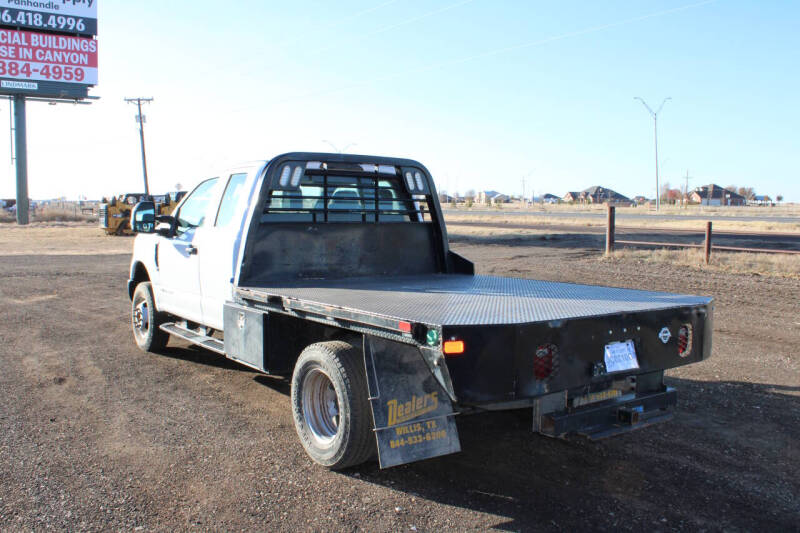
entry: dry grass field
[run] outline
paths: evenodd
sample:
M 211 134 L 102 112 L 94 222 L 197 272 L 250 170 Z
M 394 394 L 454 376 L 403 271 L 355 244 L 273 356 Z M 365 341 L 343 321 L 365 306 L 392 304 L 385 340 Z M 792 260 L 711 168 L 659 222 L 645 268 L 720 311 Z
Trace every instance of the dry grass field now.
M 12 223 L 0 224 L 0 255 L 103 255 L 129 253 L 132 248 L 133 238 L 106 236 L 96 223 L 97 222 L 35 222 L 24 228 Z

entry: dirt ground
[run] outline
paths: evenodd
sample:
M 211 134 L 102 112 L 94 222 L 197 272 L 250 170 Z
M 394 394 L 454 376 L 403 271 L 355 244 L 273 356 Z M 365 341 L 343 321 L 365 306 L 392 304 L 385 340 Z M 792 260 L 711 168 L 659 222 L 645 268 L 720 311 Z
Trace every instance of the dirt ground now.
M 458 419 L 463 453 L 382 471 L 373 463 L 336 474 L 311 464 L 295 435 L 285 380 L 260 375 L 217 356 L 173 341 L 163 355 L 142 354 L 135 346 L 129 328 L 129 303 L 125 289 L 131 239 L 98 239 L 73 227 L 19 230 L 0 226 L 0 391 L 0 530 L 222 530 L 411 531 L 474 530 L 797 531 L 800 523 L 800 321 L 800 285 L 797 280 L 690 270 L 675 265 L 599 260 L 599 251 L 570 241 L 454 242 L 453 249 L 474 260 L 482 273 L 704 294 L 716 297 L 714 352 L 710 361 L 669 372 L 669 383 L 680 391 L 675 421 L 598 443 L 550 440 L 530 433 L 530 416 L 506 412 Z

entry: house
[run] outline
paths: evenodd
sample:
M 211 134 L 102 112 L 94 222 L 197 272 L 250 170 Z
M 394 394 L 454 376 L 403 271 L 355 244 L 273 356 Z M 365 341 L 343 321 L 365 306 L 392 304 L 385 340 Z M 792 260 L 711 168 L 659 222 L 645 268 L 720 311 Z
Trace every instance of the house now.
M 561 200 L 562 199 L 557 196 L 549 193 L 543 194 L 545 195 L 540 196 L 538 200 L 542 203 L 547 204 L 556 204 L 560 202 Z
M 504 203 L 510 202 L 510 196 L 491 190 L 487 190 L 485 191 L 480 191 L 478 194 L 476 199 L 477 203 L 485 204 Z
M 490 202 L 491 204 L 508 203 L 511 201 L 511 198 L 507 195 L 500 193 L 499 193 L 492 197 L 491 196 Z
M 563 201 L 567 203 L 581 203 L 585 200 L 585 196 L 581 194 L 583 193 L 572 191 L 574 192 L 567 192 L 563 197 Z
M 600 204 L 608 203 L 613 204 L 626 204 L 630 205 L 632 203 L 630 199 L 619 193 L 610 189 L 599 186 L 594 186 L 586 189 L 582 192 L 587 203 Z
M 755 195 L 752 199 L 748 201 L 748 205 L 763 206 L 770 206 L 775 205 L 771 198 L 767 195 Z
M 639 196 L 635 196 L 632 200 L 635 206 L 642 205 L 646 205 L 650 203 L 649 199 L 641 195 L 637 195 Z
M 479 191 L 475 199 L 477 203 L 486 204 L 490 203 L 492 198 L 498 194 L 500 194 L 499 192 L 492 190 L 488 190 L 484 191 Z
M 723 188 L 715 184 L 698 187 L 688 196 L 691 203 L 710 206 L 743 206 L 747 203 L 745 197 L 737 193 Z

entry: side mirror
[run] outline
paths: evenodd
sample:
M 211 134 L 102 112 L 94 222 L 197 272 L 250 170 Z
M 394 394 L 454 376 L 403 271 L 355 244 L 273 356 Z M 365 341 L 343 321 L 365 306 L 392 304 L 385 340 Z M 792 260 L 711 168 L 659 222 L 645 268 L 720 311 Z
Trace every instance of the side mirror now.
M 155 233 L 155 204 L 151 201 L 144 201 L 136 204 L 131 213 L 131 228 L 134 233 Z
M 154 218 L 157 223 L 155 231 L 158 234 L 165 237 L 171 237 L 175 235 L 177 226 L 177 222 L 176 218 L 170 215 L 158 215 Z

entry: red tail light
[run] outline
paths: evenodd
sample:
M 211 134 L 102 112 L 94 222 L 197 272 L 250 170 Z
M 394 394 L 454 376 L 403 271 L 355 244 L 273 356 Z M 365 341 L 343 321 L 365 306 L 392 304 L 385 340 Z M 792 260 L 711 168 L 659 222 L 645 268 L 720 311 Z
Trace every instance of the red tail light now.
M 677 341 L 678 349 L 678 353 L 680 357 L 686 357 L 691 354 L 692 348 L 692 326 L 689 324 L 685 324 L 680 327 Z
M 534 355 L 534 375 L 537 380 L 546 380 L 553 374 L 557 367 L 558 361 L 557 359 L 558 355 L 557 347 L 552 344 L 544 344 L 537 348 Z

